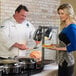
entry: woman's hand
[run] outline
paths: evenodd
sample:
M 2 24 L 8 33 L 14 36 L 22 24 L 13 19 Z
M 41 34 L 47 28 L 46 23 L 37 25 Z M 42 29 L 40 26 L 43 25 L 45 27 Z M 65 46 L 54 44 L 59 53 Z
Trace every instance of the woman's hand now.
M 48 48 L 48 49 L 61 51 L 66 51 L 67 50 L 66 47 L 61 47 L 57 44 L 50 44 L 54 47 L 50 48 L 52 47 Z
M 42 45 L 42 47 L 53 50 L 57 50 L 57 46 L 59 45 L 55 44 L 51 44 L 49 45 L 46 44 Z
M 56 46 L 54 46 L 47 49 L 55 50 L 59 50 L 60 49 Z

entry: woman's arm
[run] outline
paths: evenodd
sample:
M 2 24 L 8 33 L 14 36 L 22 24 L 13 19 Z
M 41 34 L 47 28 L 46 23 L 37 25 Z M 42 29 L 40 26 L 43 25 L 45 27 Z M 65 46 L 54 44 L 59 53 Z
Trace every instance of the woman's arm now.
M 49 48 L 49 49 L 54 50 L 62 51 L 66 51 L 67 50 L 66 47 L 61 47 L 57 44 L 50 44 L 54 47 L 53 48 Z
M 67 47 L 56 47 L 55 50 L 64 51 L 68 50 L 65 48 Z

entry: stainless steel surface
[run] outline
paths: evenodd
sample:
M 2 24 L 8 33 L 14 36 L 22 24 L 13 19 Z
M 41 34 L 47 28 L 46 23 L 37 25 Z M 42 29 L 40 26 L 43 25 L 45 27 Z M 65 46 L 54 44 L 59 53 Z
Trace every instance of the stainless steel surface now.
M 43 68 L 41 64 L 42 63 L 36 63 L 36 62 L 33 58 L 17 58 L 16 61 L 18 59 L 18 62 L 14 63 L 16 62 L 11 63 L 13 62 L 9 62 L 12 60 L 5 61 L 7 60 L 2 60 L 0 64 L 0 68 L 1 72 L 0 74 L 3 74 L 1 75 L 0 76 L 21 76 L 22 73 L 22 76 L 29 76 L 34 73 L 40 72 Z

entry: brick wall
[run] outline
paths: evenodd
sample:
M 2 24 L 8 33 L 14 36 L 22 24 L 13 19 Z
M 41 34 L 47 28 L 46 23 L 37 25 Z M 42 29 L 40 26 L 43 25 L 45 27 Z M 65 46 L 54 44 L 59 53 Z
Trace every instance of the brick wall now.
M 14 11 L 19 4 L 23 4 L 27 6 L 29 10 L 29 14 L 27 18 L 29 20 L 36 26 L 43 25 L 58 25 L 59 20 L 58 19 L 57 12 L 56 11 L 58 6 L 60 2 L 60 0 L 0 0 L 0 4 L 1 8 L 0 6 L 1 9 L 0 14 L 1 12 L 0 21 L 1 22 L 5 19 L 13 15 L 14 13 Z
M 1 0 L 0 2 L 0 23 L 1 21 Z
M 0 0 L 0 7 L 1 5 L 0 10 L 0 24 L 4 19 L 8 18 L 14 14 L 14 11 L 19 4 L 23 4 L 27 6 L 29 10 L 29 13 L 27 18 L 35 27 L 38 26 L 59 26 L 59 19 L 57 13 L 57 8 L 60 3 L 60 0 Z M 47 55 L 45 56 L 51 57 L 49 55 L 51 54 Z M 48 52 L 46 53 L 48 54 Z

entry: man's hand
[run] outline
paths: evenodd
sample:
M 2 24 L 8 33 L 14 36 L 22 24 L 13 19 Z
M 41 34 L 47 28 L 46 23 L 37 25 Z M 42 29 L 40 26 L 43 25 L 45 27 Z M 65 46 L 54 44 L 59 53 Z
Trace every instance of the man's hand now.
M 20 44 L 19 49 L 24 50 L 30 49 L 26 46 L 27 45 L 22 44 Z
M 15 47 L 16 47 L 22 50 L 25 50 L 29 48 L 27 46 L 23 44 L 16 43 L 12 46 Z

